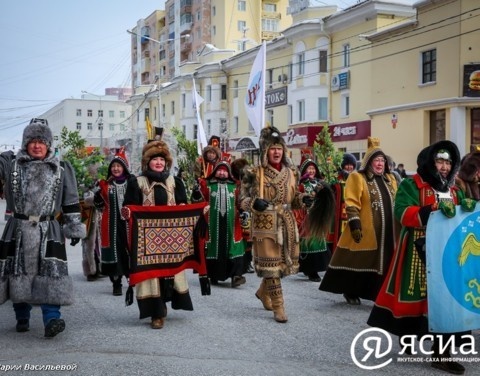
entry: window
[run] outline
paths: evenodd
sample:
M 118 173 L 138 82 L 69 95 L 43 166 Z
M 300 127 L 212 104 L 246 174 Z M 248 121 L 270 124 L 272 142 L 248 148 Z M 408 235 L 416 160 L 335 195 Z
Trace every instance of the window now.
M 345 68 L 350 66 L 350 46 L 349 44 L 345 44 L 344 46 L 343 44 L 343 67 L 345 67 Z
M 289 73 L 289 77 L 292 78 L 293 76 L 293 65 L 294 64 L 290 63 L 288 69 Z
M 246 49 L 246 42 L 242 41 L 237 41 L 237 50 L 240 51 L 245 51 Z
M 303 52 L 297 54 L 297 56 L 298 72 L 297 70 L 298 75 L 303 75 L 305 70 L 305 53 Z
M 196 16 L 197 21 L 200 21 L 201 19 L 201 12 L 199 11 L 197 11 Z
M 422 52 L 422 83 L 436 82 L 436 49 Z
M 211 119 L 207 119 L 207 134 L 211 134 L 212 133 L 211 128 Z
M 277 7 L 276 4 L 266 3 L 267 4 L 263 4 L 263 10 L 267 12 L 275 12 L 277 11 Z
M 262 20 L 262 31 L 264 31 L 277 32 L 279 28 L 279 24 L 278 20 L 274 19 L 265 18 L 263 19 Z
M 175 102 L 173 101 L 171 101 L 171 115 L 174 115 L 175 113 Z
M 324 97 L 320 97 L 319 99 L 318 97 L 318 120 L 328 120 L 328 98 Z
M 185 136 L 186 133 L 186 127 L 184 124 L 182 127 L 182 131 Z
M 119 115 L 121 119 L 122 118 L 125 118 L 125 111 L 120 111 Z
M 342 95 L 342 99 L 341 109 L 342 117 L 348 117 L 350 114 L 350 104 L 349 95 Z
M 162 103 L 162 118 L 165 118 L 166 114 L 166 108 L 165 104 Z
M 320 50 L 319 53 L 319 72 L 322 73 L 326 73 L 327 71 L 327 51 L 325 50 Z
M 293 109 L 291 105 L 288 105 L 288 125 L 294 124 L 293 123 Z
M 214 24 L 212 27 L 212 35 L 216 35 L 216 27 Z
M 215 16 L 216 16 L 216 8 L 214 5 L 212 8 L 212 15 Z
M 93 124 L 91 123 L 87 123 L 87 130 L 93 130 Z
M 98 110 L 98 117 L 103 117 L 104 115 L 103 110 Z
M 81 109 L 77 109 L 76 111 L 76 115 L 77 117 L 82 116 L 82 110 Z
M 93 117 L 93 112 L 90 108 L 88 111 L 87 109 L 87 117 Z
M 274 111 L 269 109 L 269 110 L 266 111 L 266 117 L 267 123 L 268 121 L 271 127 L 275 126 L 274 123 Z
M 238 90 L 239 84 L 238 80 L 234 80 L 233 87 L 234 85 L 233 97 L 236 98 L 238 97 Z
M 305 101 L 303 100 L 299 100 L 298 102 L 297 100 L 298 114 L 298 121 L 301 122 L 305 121 Z
M 207 85 L 206 88 L 206 100 L 210 102 L 212 99 L 212 89 L 211 85 Z
M 223 118 L 221 119 L 220 120 L 220 133 L 223 135 L 225 135 L 227 131 L 227 120 Z
M 182 98 L 181 100 L 182 108 L 185 109 L 186 105 L 186 95 L 184 92 L 181 97 Z
M 238 0 L 237 10 L 240 11 L 246 11 L 246 1 L 242 0 Z
M 246 21 L 239 21 L 241 20 L 237 21 L 237 30 L 241 32 L 244 32 L 246 28 Z
M 110 132 L 114 132 L 115 130 L 115 124 L 110 123 L 109 126 L 109 130 Z
M 144 113 L 144 117 L 145 119 L 149 118 L 149 114 L 150 110 L 149 108 L 145 108 Z
M 123 132 L 126 130 L 125 124 L 120 124 L 120 131 Z
M 233 119 L 233 132 L 236 134 L 238 134 L 239 130 L 239 120 L 238 116 L 235 116 Z
M 196 124 L 194 124 L 194 125 L 193 129 L 194 127 L 193 139 L 196 140 L 197 140 L 198 125 Z
M 226 100 L 227 98 L 227 85 L 223 84 L 221 86 L 221 100 Z
M 266 72 L 266 80 L 267 88 L 272 88 L 273 84 L 273 69 L 268 69 Z
M 446 110 L 438 110 L 436 111 L 430 111 L 430 144 L 437 143 L 435 142 L 446 140 Z
M 113 110 L 109 110 L 109 118 L 114 118 L 114 111 Z
M 76 122 L 76 130 L 80 131 L 82 127 L 81 125 L 82 124 L 78 122 L 77 124 Z

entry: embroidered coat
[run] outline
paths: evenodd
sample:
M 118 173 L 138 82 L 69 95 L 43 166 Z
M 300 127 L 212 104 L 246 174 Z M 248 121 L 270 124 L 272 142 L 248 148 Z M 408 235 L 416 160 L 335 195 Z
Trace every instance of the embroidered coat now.
M 298 191 L 298 169 L 282 165 L 280 172 L 267 163 L 264 167 L 250 167 L 245 169 L 245 173 L 242 183 L 242 209 L 251 212 L 252 217 L 251 224 L 251 233 L 253 244 L 254 262 L 257 275 L 264 278 L 277 278 L 298 273 L 299 265 L 299 235 L 296 220 L 292 209 L 299 209 L 304 207 L 302 199 L 305 194 Z M 263 198 L 272 204 L 263 212 L 259 212 L 253 209 L 254 200 L 260 197 L 260 190 L 263 190 Z M 263 169 L 263 186 L 260 186 L 260 169 Z
M 65 238 L 84 238 L 86 234 L 85 226 L 81 221 L 80 209 L 76 178 L 72 166 L 67 162 L 61 162 L 50 152 L 44 160 L 36 160 L 31 157 L 23 149 L 15 156 L 11 153 L 0 154 L 0 180 L 4 181 L 5 196 L 7 201 L 7 207 L 14 212 L 7 222 L 0 243 L 0 303 L 4 303 L 9 298 L 15 303 L 24 302 L 34 304 L 45 304 L 65 305 L 73 303 L 73 287 L 72 280 L 68 273 Z M 62 225 L 56 218 L 62 214 Z

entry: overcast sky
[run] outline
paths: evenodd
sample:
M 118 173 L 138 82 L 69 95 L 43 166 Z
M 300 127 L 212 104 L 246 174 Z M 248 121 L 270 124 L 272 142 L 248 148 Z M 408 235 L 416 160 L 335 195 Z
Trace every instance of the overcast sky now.
M 0 52 L 0 152 L 20 143 L 23 129 L 32 117 L 36 117 L 66 98 L 80 98 L 82 90 L 101 95 L 106 87 L 130 86 L 130 36 L 125 30 L 135 27 L 138 20 L 147 17 L 156 9 L 164 9 L 164 0 L 1 0 L 0 5 Z M 357 0 L 313 0 L 316 5 L 337 5 L 342 9 L 357 3 Z

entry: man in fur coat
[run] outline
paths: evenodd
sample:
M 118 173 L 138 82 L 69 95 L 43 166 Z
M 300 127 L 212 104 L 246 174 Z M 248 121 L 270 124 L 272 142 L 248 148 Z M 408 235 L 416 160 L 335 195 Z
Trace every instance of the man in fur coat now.
M 71 245 L 75 245 L 86 236 L 86 230 L 81 218 L 76 178 L 72 166 L 67 162 L 60 162 L 51 148 L 53 137 L 46 120 L 33 119 L 24 130 L 21 149 L 16 156 L 8 152 L 0 155 L 0 179 L 5 181 L 7 207 L 12 209 L 13 215 L 9 218 L 0 242 L 0 305 L 9 298 L 13 303 L 17 321 L 16 332 L 25 332 L 29 330 L 30 312 L 33 304 L 41 306 L 46 337 L 53 337 L 64 330 L 65 322 L 60 317 L 60 306 L 73 303 L 73 284 L 68 272 L 65 242 L 65 237 L 71 239 Z M 56 219 L 61 212 L 63 222 L 62 226 Z

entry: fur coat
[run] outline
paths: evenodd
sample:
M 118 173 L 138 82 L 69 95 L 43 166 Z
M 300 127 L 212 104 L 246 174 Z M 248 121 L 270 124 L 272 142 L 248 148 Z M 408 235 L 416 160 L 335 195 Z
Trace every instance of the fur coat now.
M 68 162 L 60 163 L 50 150 L 45 159 L 37 161 L 28 155 L 24 149 L 15 156 L 8 152 L 0 155 L 0 179 L 5 182 L 5 196 L 8 207 L 14 212 L 7 222 L 0 243 L 0 305 L 9 298 L 15 303 L 23 302 L 35 304 L 47 304 L 64 305 L 73 303 L 73 284 L 68 272 L 65 242 L 65 238 L 84 238 L 86 234 L 85 226 L 81 221 L 80 208 L 76 180 L 73 168 Z M 62 226 L 57 219 L 61 213 Z

